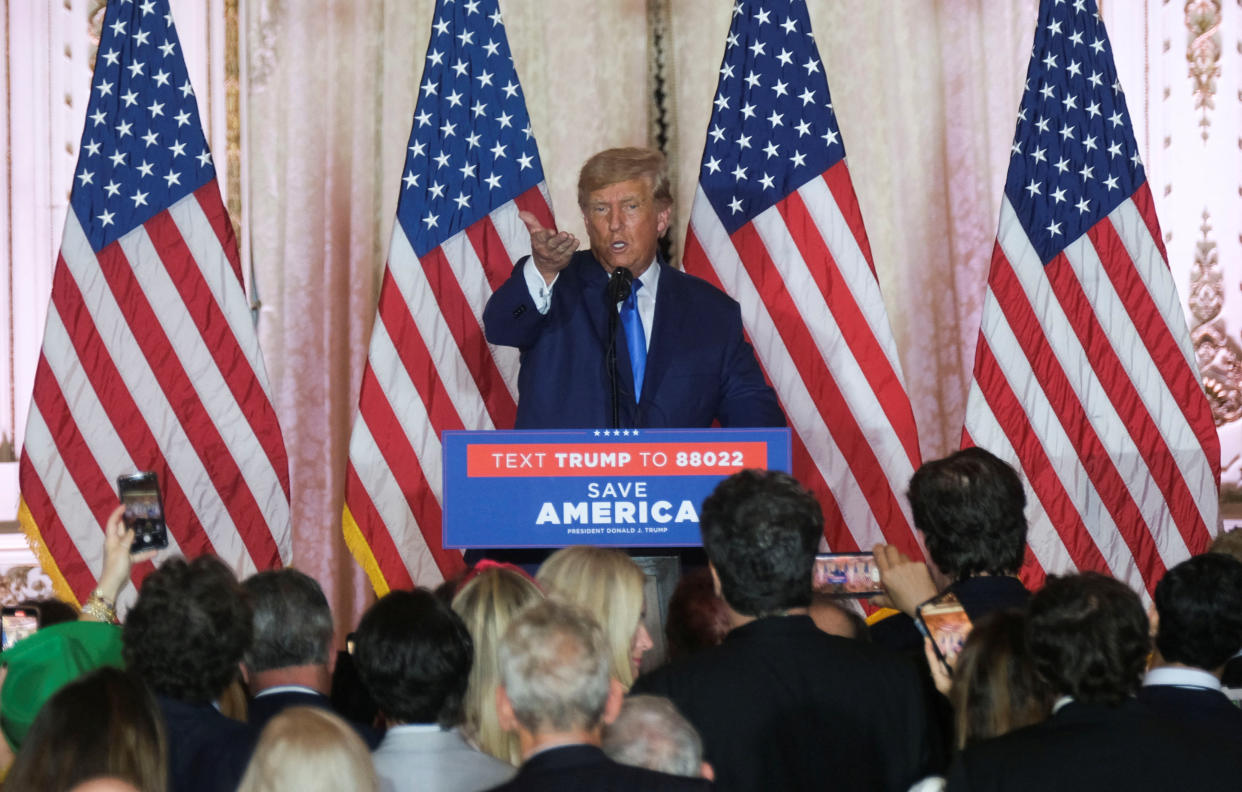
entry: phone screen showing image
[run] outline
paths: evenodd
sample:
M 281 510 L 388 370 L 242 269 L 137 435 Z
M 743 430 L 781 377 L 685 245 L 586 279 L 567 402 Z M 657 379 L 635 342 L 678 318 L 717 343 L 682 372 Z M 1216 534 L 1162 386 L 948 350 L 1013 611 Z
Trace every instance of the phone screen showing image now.
M 35 633 L 39 626 L 39 614 L 37 610 L 28 608 L 14 608 L 6 607 L 0 617 L 0 631 L 3 635 L 0 639 L 3 650 L 8 650 L 19 641 Z
M 152 472 L 145 472 L 118 478 L 118 492 L 125 509 L 123 518 L 126 525 L 134 531 L 135 537 L 130 550 L 135 553 L 150 549 L 161 549 L 167 547 L 168 541 L 160 491 L 156 474 Z
M 863 597 L 883 592 L 878 568 L 872 553 L 817 554 L 813 571 L 813 591 L 843 597 Z
M 950 670 L 973 626 L 963 607 L 954 594 L 949 591 L 924 603 L 917 609 L 918 621 L 926 635 L 931 638 L 937 655 Z

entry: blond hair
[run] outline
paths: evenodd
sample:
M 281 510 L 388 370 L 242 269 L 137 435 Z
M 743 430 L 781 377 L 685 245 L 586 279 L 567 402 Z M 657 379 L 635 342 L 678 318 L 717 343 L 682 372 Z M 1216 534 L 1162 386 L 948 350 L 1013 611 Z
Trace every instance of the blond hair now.
M 612 548 L 575 546 L 561 549 L 548 558 L 540 568 L 536 577 L 548 592 L 586 608 L 602 625 L 610 645 L 612 675 L 628 690 L 635 680 L 630 660 L 631 647 L 643 613 L 645 573 L 623 552 Z
M 293 707 L 283 711 L 271 719 L 263 730 L 237 792 L 309 792 L 348 789 L 364 792 L 378 792 L 379 784 L 369 750 L 352 727 L 338 716 L 323 709 L 311 707 Z
M 496 709 L 495 689 L 500 679 L 498 649 L 500 640 L 511 621 L 528 605 L 543 599 L 543 594 L 535 583 L 517 571 L 498 566 L 483 570 L 465 584 L 452 600 L 452 608 L 463 620 L 474 642 L 475 654 L 464 702 L 464 720 L 462 731 L 481 751 L 516 766 L 521 763 L 522 757 L 517 735 L 501 728 Z
M 667 161 L 664 155 L 656 149 L 629 147 L 609 149 L 595 154 L 585 162 L 579 174 L 578 187 L 578 202 L 581 209 L 585 210 L 591 193 L 608 186 L 635 179 L 646 180 L 652 191 L 652 196 L 657 208 L 664 209 L 673 203 Z

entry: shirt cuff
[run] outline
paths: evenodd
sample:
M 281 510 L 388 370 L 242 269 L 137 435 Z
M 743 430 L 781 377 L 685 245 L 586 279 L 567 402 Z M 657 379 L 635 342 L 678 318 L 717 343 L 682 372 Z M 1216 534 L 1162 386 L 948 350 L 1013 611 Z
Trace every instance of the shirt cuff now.
M 537 268 L 534 262 L 533 256 L 527 258 L 523 268 L 523 274 L 531 297 L 540 314 L 546 314 L 550 307 L 552 288 L 559 277 L 559 272 L 550 284 L 545 281 L 543 275 Z

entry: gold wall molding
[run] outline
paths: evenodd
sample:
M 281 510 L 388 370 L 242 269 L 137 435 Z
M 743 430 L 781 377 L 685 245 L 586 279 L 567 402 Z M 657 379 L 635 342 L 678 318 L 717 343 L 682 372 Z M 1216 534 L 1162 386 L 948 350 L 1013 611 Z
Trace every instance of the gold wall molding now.
M 1192 336 L 1204 388 L 1209 400 L 1216 425 L 1221 426 L 1242 419 L 1242 345 L 1228 334 L 1222 310 L 1225 299 L 1222 270 L 1217 242 L 1211 236 L 1211 213 L 1205 208 L 1202 214 L 1201 237 L 1197 240 L 1191 274 L 1190 310 L 1197 324 Z
M 1194 85 L 1194 105 L 1201 113 L 1199 123 L 1201 136 L 1206 143 L 1209 137 L 1211 122 L 1210 111 L 1215 109 L 1215 96 L 1217 88 L 1217 80 L 1221 74 L 1221 59 L 1222 49 L 1220 32 L 1222 21 L 1220 0 L 1187 0 L 1185 7 L 1185 23 L 1189 33 L 1186 57 L 1189 65 L 1189 73 Z

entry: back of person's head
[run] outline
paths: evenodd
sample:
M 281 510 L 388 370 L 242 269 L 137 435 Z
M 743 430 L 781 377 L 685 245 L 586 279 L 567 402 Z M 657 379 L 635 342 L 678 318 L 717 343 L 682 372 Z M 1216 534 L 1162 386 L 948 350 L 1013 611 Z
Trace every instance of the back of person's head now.
M 924 463 L 913 475 L 909 485 L 908 496 L 915 525 L 923 534 L 928 555 L 944 574 L 958 580 L 980 574 L 1015 574 L 1022 565 L 1026 539 L 1025 496 L 1021 480 L 1011 466 L 982 448 L 969 447 L 943 458 Z
M 870 636 L 866 622 L 862 615 L 841 602 L 839 598 L 820 592 L 814 592 L 808 613 L 819 629 L 826 633 L 842 637 L 869 642 Z
M 823 531 L 823 517 L 819 502 L 790 475 L 778 471 L 744 470 L 723 480 L 704 501 L 700 516 L 700 527 L 705 551 L 719 579 L 723 599 L 738 614 L 756 617 L 776 614 L 792 608 L 810 606 L 813 560 Z
M 1156 645 L 1163 660 L 1212 671 L 1221 667 L 1242 648 L 1242 563 L 1227 555 L 1210 553 L 1188 559 L 1168 570 L 1155 588 L 1154 602 L 1158 618 Z
M 628 690 L 637 675 L 634 654 L 635 637 L 643 620 L 645 575 L 635 562 L 624 552 L 613 548 L 586 546 L 571 546 L 556 551 L 540 566 L 536 578 L 550 595 L 556 595 L 587 609 L 604 629 L 609 641 L 613 676 Z
M 285 568 L 260 572 L 245 580 L 242 585 L 249 594 L 253 613 L 254 635 L 249 649 L 245 655 L 245 662 L 251 673 L 298 666 L 328 665 L 333 647 L 334 627 L 330 607 L 320 585 L 312 578 L 296 569 Z
M 168 781 L 167 748 L 161 714 L 151 694 L 132 673 L 105 666 L 64 686 L 46 702 L 31 728 L 4 782 L 5 792 L 66 792 L 81 783 L 103 775 L 130 783 L 142 792 L 164 792 Z
M 1027 641 L 1036 671 L 1056 696 L 1068 695 L 1081 702 L 1116 705 L 1135 693 L 1140 685 L 1150 647 L 1149 624 L 1137 594 L 1123 583 L 1098 573 L 1089 572 L 1061 577 L 1050 577 L 1044 587 L 1031 598 L 1028 609 Z
M 355 635 L 354 659 L 363 682 L 390 725 L 401 723 L 436 723 L 446 728 L 461 724 L 462 708 L 473 658 L 473 642 L 460 617 L 445 603 L 427 589 L 393 590 L 370 607 L 362 617 Z
M 103 776 L 86 780 L 72 787 L 68 792 L 144 792 L 130 782 L 110 776 Z
M 680 578 L 669 600 L 665 629 L 669 661 L 674 661 L 720 644 L 729 629 L 729 620 L 724 601 L 716 593 L 710 570 L 704 566 L 689 571 Z
M 1026 644 L 1026 615 L 1018 610 L 1003 610 L 987 614 L 975 624 L 955 662 L 950 697 L 954 712 L 956 743 L 958 748 L 1038 722 L 1047 717 L 1051 705 L 1045 684 L 1036 672 Z
M 588 159 L 580 171 L 578 185 L 578 200 L 580 208 L 585 209 L 591 193 L 614 184 L 637 179 L 646 180 L 651 187 L 653 199 L 658 209 L 666 207 L 673 203 L 667 161 L 664 155 L 657 150 L 649 148 L 628 147 L 603 150 Z
M 700 734 L 667 698 L 650 695 L 638 695 L 626 698 L 615 721 L 605 727 L 602 747 L 609 757 L 620 763 L 685 777 L 701 777 L 703 768 L 703 748 Z
M 26 600 L 19 603 L 18 607 L 24 608 L 31 607 L 39 609 L 38 624 L 40 629 L 57 624 L 74 621 L 78 619 L 80 615 L 78 610 L 72 605 L 56 598 L 41 598 L 43 599 Z
M 601 724 L 610 691 L 610 667 L 608 642 L 598 622 L 583 608 L 552 598 L 534 604 L 520 613 L 507 629 L 501 641 L 499 654 L 502 683 L 516 719 L 531 734 L 593 729 Z
M 0 656 L 5 668 L 0 694 L 0 728 L 8 745 L 14 750 L 20 748 L 27 733 L 47 701 L 65 685 L 102 666 L 123 667 L 124 661 L 119 629 L 114 625 L 90 621 L 72 621 L 41 628 L 35 633 L 17 642 Z
M 342 790 L 377 792 L 379 785 L 369 750 L 352 727 L 338 716 L 324 709 L 309 707 L 292 707 L 277 714 L 264 727 L 237 792 L 334 792 Z
M 1235 528 L 1228 531 L 1224 531 L 1217 535 L 1209 547 L 1209 553 L 1223 554 L 1230 556 L 1242 563 L 1242 528 Z
M 505 731 L 499 724 L 496 709 L 495 689 L 500 680 L 499 659 L 499 642 L 507 627 L 522 609 L 543 598 L 542 592 L 532 580 L 519 571 L 501 566 L 491 566 L 480 571 L 467 581 L 453 600 L 452 607 L 466 625 L 474 641 L 475 653 L 465 700 L 464 730 L 480 749 L 493 756 L 516 765 L 521 762 L 521 750 L 516 735 Z
M 124 655 L 127 667 L 135 671 L 157 694 L 189 703 L 203 703 L 215 700 L 238 674 L 238 665 L 250 644 L 253 633 L 252 611 L 245 591 L 225 563 L 212 556 L 202 556 L 190 562 L 180 558 L 169 559 L 144 579 L 138 598 L 123 624 Z

